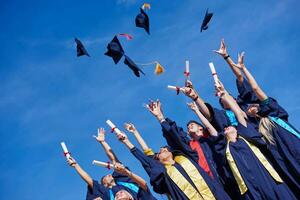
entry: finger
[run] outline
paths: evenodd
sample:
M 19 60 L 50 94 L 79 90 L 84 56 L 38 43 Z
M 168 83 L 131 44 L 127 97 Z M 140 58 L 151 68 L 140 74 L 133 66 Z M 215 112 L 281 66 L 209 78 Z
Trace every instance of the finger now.
M 92 138 L 93 136 L 96 140 L 97 138 L 97 136 L 93 135 Z

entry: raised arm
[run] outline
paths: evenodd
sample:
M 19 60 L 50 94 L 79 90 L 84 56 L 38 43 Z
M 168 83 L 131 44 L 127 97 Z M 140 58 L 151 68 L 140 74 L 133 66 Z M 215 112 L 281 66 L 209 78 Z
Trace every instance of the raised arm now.
M 125 123 L 124 126 L 125 129 L 129 132 L 133 134 L 143 150 L 146 155 L 151 155 L 155 154 L 153 152 L 148 146 L 138 131 L 132 123 Z
M 148 189 L 146 181 L 144 179 L 130 171 L 130 170 L 123 165 L 119 163 L 116 163 L 114 166 L 116 171 L 119 173 L 129 177 L 130 178 L 141 188 L 145 191 L 148 191 Z
M 86 171 L 84 171 L 76 161 L 74 158 L 70 157 L 67 161 L 70 166 L 74 168 L 83 180 L 87 183 L 90 188 L 93 188 L 93 181 L 92 179 Z
M 102 146 L 105 151 L 105 152 L 110 160 L 111 160 L 111 161 L 114 165 L 116 162 L 120 162 L 117 157 L 114 153 L 111 148 L 105 140 L 105 130 L 102 128 L 98 128 L 98 134 L 97 136 L 93 136 Z
M 219 80 L 219 84 L 217 85 L 216 86 L 217 95 L 221 98 L 222 98 L 223 101 L 227 103 L 229 107 L 234 113 L 236 117 L 240 124 L 241 124 L 246 127 L 247 127 L 247 123 L 246 121 L 244 112 L 241 109 L 231 95 L 229 95 L 227 91 L 225 89 L 222 83 Z
M 215 50 L 213 51 L 223 57 L 228 64 L 235 75 L 237 79 L 240 83 L 242 83 L 244 79 L 241 71 L 239 68 L 235 67 L 235 64 L 227 52 L 227 49 L 226 48 L 224 39 L 221 40 L 221 41 L 219 50 Z
M 252 89 L 256 95 L 257 97 L 260 101 L 264 101 L 264 100 L 268 99 L 268 97 L 260 87 L 257 83 L 253 76 L 252 75 L 247 69 L 244 63 L 244 52 L 242 52 L 238 57 L 238 65 L 237 63 L 236 68 L 240 68 L 242 70 L 246 77 Z
M 187 104 L 190 108 L 191 110 L 195 112 L 195 113 L 203 124 L 207 129 L 210 134 L 210 135 L 215 136 L 219 135 L 218 134 L 218 132 L 216 130 L 200 111 L 195 102 L 192 102 Z
M 212 114 L 211 114 L 209 109 L 206 105 L 204 101 L 198 93 L 193 86 L 192 82 L 189 80 L 186 81 L 186 85 L 187 86 L 183 87 L 183 93 L 194 101 L 197 105 L 202 113 L 207 119 L 211 120 Z

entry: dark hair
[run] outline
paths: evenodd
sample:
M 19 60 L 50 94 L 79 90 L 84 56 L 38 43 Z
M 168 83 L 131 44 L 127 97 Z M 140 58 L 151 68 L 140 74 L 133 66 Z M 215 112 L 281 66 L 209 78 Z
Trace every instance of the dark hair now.
M 194 120 L 190 120 L 187 124 L 187 127 L 190 123 L 194 123 L 197 124 L 202 127 L 204 128 L 204 126 L 200 123 Z

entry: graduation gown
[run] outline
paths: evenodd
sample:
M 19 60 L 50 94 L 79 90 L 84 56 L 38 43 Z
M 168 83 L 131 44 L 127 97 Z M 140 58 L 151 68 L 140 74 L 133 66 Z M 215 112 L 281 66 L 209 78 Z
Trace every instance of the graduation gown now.
M 163 136 L 166 138 L 168 144 L 172 149 L 173 156 L 181 155 L 188 159 L 196 169 L 203 179 L 216 199 L 230 199 L 221 186 L 215 181 L 197 164 L 198 158 L 197 153 L 191 150 L 188 144 L 182 142 L 178 134 L 173 134 L 173 130 L 177 128 L 175 123 L 168 119 L 162 123 Z M 139 160 L 148 174 L 150 178 L 150 182 L 153 187 L 154 191 L 160 194 L 169 194 L 173 200 L 174 199 L 187 200 L 188 198 L 185 194 L 174 182 L 168 174 L 166 168 L 163 164 L 158 161 L 144 155 L 141 151 L 136 148 L 131 149 L 131 151 L 134 156 Z M 181 165 L 176 162 L 173 166 L 177 169 L 194 188 L 196 188 L 194 184 L 191 179 Z
M 88 186 L 87 189 L 86 200 L 94 200 L 94 199 L 99 197 L 103 200 L 109 199 L 109 193 L 108 189 L 97 181 L 95 180 L 93 180 L 93 188 L 92 188 Z
M 156 200 L 156 198 L 152 196 L 151 192 L 150 191 L 146 191 L 139 187 L 138 186 L 134 181 L 127 176 L 125 176 L 115 171 L 114 171 L 112 175 L 115 181 L 116 185 L 111 188 L 107 188 L 105 187 L 101 184 L 96 181 L 93 182 L 93 188 L 88 188 L 88 192 L 87 195 L 91 196 L 98 193 L 104 194 L 102 199 L 105 200 L 114 200 L 114 198 L 117 192 L 121 190 L 125 190 L 130 193 L 134 200 Z
M 247 191 L 243 195 L 243 199 L 264 199 L 268 200 L 283 199 L 297 199 L 285 183 L 281 183 L 276 181 L 270 174 L 256 156 L 245 140 L 238 137 L 236 142 L 229 142 L 229 149 L 233 159 L 242 178 L 247 187 Z M 240 124 L 238 124 L 237 128 L 238 134 L 242 135 L 247 140 L 251 137 L 251 142 L 261 149 L 265 144 L 253 126 L 249 123 L 247 128 Z M 223 156 L 224 163 L 229 164 L 226 156 L 227 140 L 223 132 L 219 132 L 217 137 L 215 137 L 215 146 L 216 150 L 219 154 Z
M 275 122 L 276 127 L 273 130 L 273 135 L 276 145 L 268 144 L 269 157 L 273 165 L 280 174 L 282 178 L 294 193 L 296 196 L 300 196 L 300 140 L 294 135 L 287 130 L 282 127 Z M 263 117 L 277 117 L 282 120 L 297 132 L 300 132 L 288 122 L 288 113 L 279 105 L 275 99 L 269 97 L 265 102 L 260 102 L 253 91 L 251 87 L 245 78 L 242 84 L 239 84 L 237 80 L 237 86 L 239 93 L 237 100 L 241 108 L 245 110 L 247 107 L 247 103 L 260 103 L 260 107 L 261 109 L 258 114 Z M 259 119 L 252 117 L 248 117 L 248 121 L 258 130 L 259 123 Z
M 294 193 L 300 196 L 300 139 L 289 131 L 273 121 L 275 126 L 272 130 L 273 135 L 276 145 L 269 144 L 269 149 L 276 161 L 281 170 L 284 175 L 283 178 L 287 183 Z M 272 120 L 275 118 L 279 118 L 283 121 L 295 131 L 298 133 L 300 132 L 288 122 L 288 113 L 279 105 L 275 99 L 269 97 L 267 102 L 260 104 L 261 109 L 259 115 L 264 117 L 268 117 Z

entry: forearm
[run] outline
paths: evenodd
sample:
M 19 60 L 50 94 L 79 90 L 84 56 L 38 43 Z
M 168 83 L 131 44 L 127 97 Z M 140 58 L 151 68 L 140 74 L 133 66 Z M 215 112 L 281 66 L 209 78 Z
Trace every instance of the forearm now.
M 199 117 L 200 121 L 202 121 L 203 124 L 207 129 L 210 134 L 210 135 L 214 136 L 218 136 L 216 135 L 218 134 L 216 130 L 207 119 L 200 111 L 197 111 L 195 112 L 198 117 Z
M 212 115 L 211 115 L 210 111 L 206 105 L 203 99 L 199 96 L 197 97 L 199 98 L 195 101 L 198 107 L 201 112 L 205 117 L 206 118 L 210 120 L 211 120 Z
M 81 168 L 79 164 L 75 164 L 75 165 L 74 167 L 77 172 L 80 176 L 89 186 L 89 187 L 93 188 L 93 181 L 91 177 Z
M 128 170 L 126 170 L 126 175 L 130 178 L 140 187 L 144 190 L 147 191 L 148 189 L 146 181 L 142 178 L 136 174 L 135 174 L 132 172 Z
M 243 82 L 243 75 L 240 69 L 235 66 L 235 64 L 231 58 L 232 57 L 228 57 L 226 60 L 227 63 L 230 67 L 232 71 L 236 77 L 239 82 Z
M 136 139 L 140 145 L 143 150 L 144 151 L 149 150 L 149 148 L 145 141 L 144 140 L 141 136 L 139 132 L 136 130 L 137 131 L 133 131 L 135 132 L 133 133 Z
M 128 149 L 130 150 L 134 148 L 135 146 L 127 139 L 124 141 L 123 142 Z
M 244 113 L 240 108 L 231 95 L 230 95 L 226 92 L 221 98 L 227 103 L 239 122 L 240 123 L 246 127 L 247 125 L 245 118 Z
M 108 144 L 108 143 L 104 141 L 99 143 L 101 144 L 101 145 L 105 151 L 105 153 L 106 153 L 108 157 L 111 161 L 113 163 L 117 162 L 118 160 L 113 152 L 111 148 Z
M 252 75 L 247 69 L 245 66 L 243 69 L 243 71 L 252 89 L 256 95 L 259 100 L 262 101 L 266 100 L 268 97 L 259 86 L 256 81 Z

